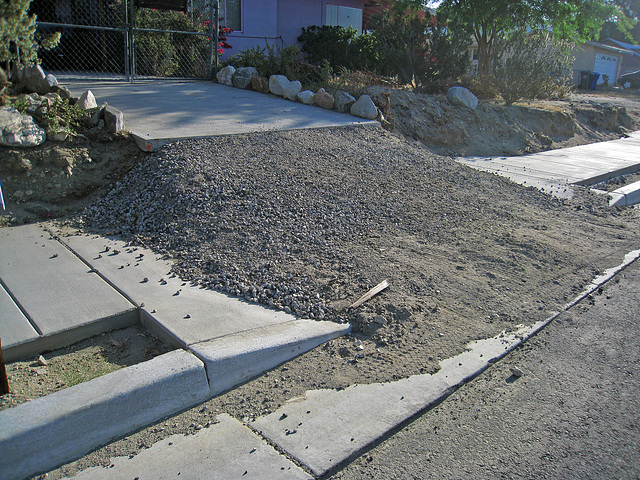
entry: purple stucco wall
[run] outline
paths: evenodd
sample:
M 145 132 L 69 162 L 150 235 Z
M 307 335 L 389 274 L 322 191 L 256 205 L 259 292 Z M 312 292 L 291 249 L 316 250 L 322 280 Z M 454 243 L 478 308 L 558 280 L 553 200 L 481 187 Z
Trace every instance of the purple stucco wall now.
M 302 28 L 314 25 L 321 25 L 325 24 L 326 5 L 340 5 L 355 8 L 363 8 L 365 0 L 242 0 L 242 31 L 229 34 L 229 42 L 233 48 L 226 52 L 225 56 L 233 55 L 252 46 L 265 47 L 265 38 L 271 44 L 277 42 L 280 47 L 296 44 Z

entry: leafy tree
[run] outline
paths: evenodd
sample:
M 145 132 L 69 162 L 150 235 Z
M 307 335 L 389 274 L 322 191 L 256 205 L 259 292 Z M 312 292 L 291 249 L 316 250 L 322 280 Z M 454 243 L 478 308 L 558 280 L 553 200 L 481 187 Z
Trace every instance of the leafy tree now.
M 475 39 L 478 45 L 479 73 L 483 77 L 491 74 L 491 61 L 495 53 L 493 48 L 508 32 L 520 29 L 549 30 L 558 38 L 576 41 L 590 39 L 596 36 L 605 20 L 624 15 L 619 7 L 604 0 L 567 0 L 563 1 L 549 0 L 444 0 L 438 8 L 438 12 L 448 19 L 451 27 L 465 31 Z
M 397 74 L 402 81 L 413 84 L 434 85 L 459 76 L 465 72 L 468 64 L 467 51 L 470 37 L 447 28 L 446 23 L 440 22 L 421 6 L 421 2 L 409 1 L 397 1 L 394 6 L 371 18 L 367 26 L 371 30 L 381 47 L 382 63 L 390 73 Z
M 28 12 L 31 0 L 2 0 L 0 4 L 0 61 L 19 65 L 28 66 L 38 63 L 38 49 L 51 49 L 58 44 L 60 37 L 60 32 L 44 38 L 36 33 L 36 15 L 29 15 Z

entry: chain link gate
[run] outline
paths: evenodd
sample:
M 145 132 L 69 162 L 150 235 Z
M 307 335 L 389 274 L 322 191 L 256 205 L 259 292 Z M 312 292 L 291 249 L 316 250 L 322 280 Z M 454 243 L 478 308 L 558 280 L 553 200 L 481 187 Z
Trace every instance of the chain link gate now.
M 30 11 L 37 14 L 37 31 L 44 34 L 61 31 L 61 40 L 57 47 L 49 51 L 41 51 L 40 56 L 44 70 L 64 76 L 103 79 L 123 79 L 131 81 L 141 78 L 211 78 L 218 59 L 216 18 L 218 18 L 218 2 L 202 0 L 34 0 Z

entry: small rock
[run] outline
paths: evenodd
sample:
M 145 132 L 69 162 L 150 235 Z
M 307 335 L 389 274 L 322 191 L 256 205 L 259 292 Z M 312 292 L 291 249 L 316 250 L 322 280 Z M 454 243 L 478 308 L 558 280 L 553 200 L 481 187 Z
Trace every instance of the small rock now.
M 463 87 L 452 87 L 448 90 L 447 95 L 447 100 L 452 104 L 456 106 L 464 106 L 473 109 L 477 108 L 478 102 L 478 98 L 471 92 L 467 89 Z
M 46 366 L 48 365 L 48 361 L 46 360 L 44 356 L 40 355 L 37 360 L 38 364 L 42 366 Z
M 108 105 L 103 109 L 103 113 L 105 125 L 108 131 L 112 133 L 116 133 L 120 131 L 125 129 L 124 117 L 123 113 L 119 110 L 109 105 Z
M 384 316 L 380 315 L 376 315 L 373 319 L 373 322 L 380 325 L 386 325 L 387 322 Z
M 300 93 L 302 87 L 301 82 L 296 80 L 289 83 L 284 89 L 283 93 L 283 97 L 289 100 L 296 101 L 298 93 Z
M 265 77 L 258 76 L 251 78 L 251 88 L 255 91 L 261 93 L 266 94 L 270 92 L 269 85 L 269 80 Z
M 320 88 L 313 98 L 315 104 L 321 107 L 329 110 L 333 109 L 335 101 L 333 96 L 326 92 L 324 88 Z
M 511 367 L 510 370 L 512 374 L 516 377 L 520 377 L 524 375 L 524 372 L 520 369 L 517 367 Z
M 93 94 L 89 89 L 81 95 L 76 103 L 78 107 L 85 110 L 98 107 L 98 106 L 95 98 Z
M 353 96 L 346 92 L 342 91 L 338 91 L 334 97 L 335 101 L 335 110 L 342 113 L 349 113 L 353 104 L 357 101 Z
M 232 85 L 237 88 L 243 89 L 247 89 L 252 83 L 252 78 L 257 77 L 259 72 L 253 67 L 243 67 L 236 70 L 232 77 Z
M 300 102 L 304 104 L 311 105 L 315 104 L 314 103 L 314 97 L 315 93 L 310 90 L 306 90 L 299 93 L 298 93 L 297 97 Z
M 218 83 L 229 86 L 232 86 L 232 78 L 235 72 L 235 67 L 230 65 L 223 68 L 216 74 L 216 78 Z
M 352 115 L 371 120 L 377 118 L 378 114 L 378 109 L 369 95 L 361 95 L 359 99 L 352 105 L 350 111 Z
M 283 96 L 285 88 L 289 85 L 290 82 L 285 75 L 272 75 L 269 79 L 269 86 L 270 92 L 274 94 L 279 96 Z

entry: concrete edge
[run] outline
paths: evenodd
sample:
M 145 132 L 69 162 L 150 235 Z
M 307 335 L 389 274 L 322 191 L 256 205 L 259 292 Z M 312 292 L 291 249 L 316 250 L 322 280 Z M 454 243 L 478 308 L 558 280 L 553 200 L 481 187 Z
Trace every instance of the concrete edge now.
M 603 182 L 607 180 L 628 174 L 640 170 L 640 163 L 630 165 L 619 169 L 608 172 L 586 179 L 584 179 L 574 183 L 576 185 L 584 186 L 588 186 Z
M 190 353 L 180 349 L 156 357 L 146 362 L 128 367 L 0 412 L 0 470 L 3 480 L 18 480 L 45 472 L 78 458 L 98 447 L 171 414 L 193 406 L 209 398 L 209 387 L 203 362 Z
M 11 362 L 25 359 L 43 352 L 65 347 L 99 334 L 118 329 L 129 327 L 139 323 L 139 319 L 138 308 L 132 305 L 131 309 L 109 317 L 101 318 L 85 324 L 49 335 L 43 336 L 41 335 L 35 339 L 5 347 L 3 345 L 3 353 L 5 362 Z
M 189 348 L 205 365 L 212 396 L 221 393 L 287 361 L 292 359 L 328 341 L 350 332 L 352 325 L 310 320 L 295 320 L 288 322 L 262 327 L 190 345 Z
M 357 126 L 377 125 L 382 128 L 380 122 L 375 120 L 359 119 L 343 125 L 331 125 L 311 126 L 299 128 L 266 128 L 258 131 L 229 133 L 225 134 L 217 134 L 183 137 L 173 137 L 157 138 L 151 139 L 140 133 L 133 130 L 129 131 L 139 148 L 146 152 L 155 152 L 159 150 L 164 146 L 168 144 L 180 141 L 214 138 L 220 136 L 226 136 L 268 132 L 287 131 L 315 129 L 332 128 L 345 128 Z
M 638 181 L 609 192 L 611 198 L 609 204 L 611 206 L 631 206 L 640 203 L 640 181 Z

